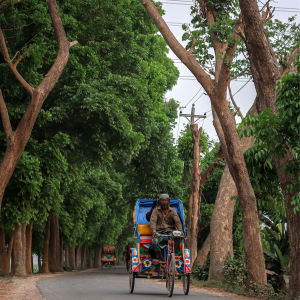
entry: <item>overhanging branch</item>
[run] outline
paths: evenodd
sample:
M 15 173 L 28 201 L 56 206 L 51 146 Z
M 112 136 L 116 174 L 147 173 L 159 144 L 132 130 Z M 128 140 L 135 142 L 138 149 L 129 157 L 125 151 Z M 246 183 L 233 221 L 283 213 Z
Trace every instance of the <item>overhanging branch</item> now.
M 13 134 L 13 133 L 9 117 L 6 105 L 5 104 L 4 100 L 1 89 L 0 91 L 0 112 L 2 120 L 4 130 L 6 137 L 7 143 L 9 143 L 10 138 Z
M 3 48 L 4 57 L 11 70 L 17 79 L 22 85 L 29 93 L 32 96 L 34 89 L 34 88 L 29 85 L 23 78 L 17 70 L 13 63 L 12 62 L 9 56 L 5 41 L 5 39 L 2 31 L 0 27 L 0 39 L 2 50 Z
M 175 54 L 186 66 L 193 74 L 201 85 L 203 86 L 206 91 L 208 95 L 212 95 L 214 93 L 215 87 L 214 81 L 209 76 L 198 63 L 194 55 L 183 47 L 175 37 L 159 13 L 155 5 L 149 0 L 139 0 L 143 5 L 148 13 L 150 17 L 164 38 L 168 45 Z

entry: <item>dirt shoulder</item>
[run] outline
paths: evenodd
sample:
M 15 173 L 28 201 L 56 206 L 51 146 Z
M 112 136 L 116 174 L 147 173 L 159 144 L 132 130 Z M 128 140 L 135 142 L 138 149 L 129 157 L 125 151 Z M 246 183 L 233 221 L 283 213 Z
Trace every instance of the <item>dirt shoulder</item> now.
M 36 285 L 40 279 L 53 277 L 65 275 L 73 273 L 89 271 L 87 270 L 83 270 L 85 271 L 64 272 L 45 274 L 35 274 L 24 277 L 0 277 L 0 300 L 42 300 L 42 296 L 39 290 Z

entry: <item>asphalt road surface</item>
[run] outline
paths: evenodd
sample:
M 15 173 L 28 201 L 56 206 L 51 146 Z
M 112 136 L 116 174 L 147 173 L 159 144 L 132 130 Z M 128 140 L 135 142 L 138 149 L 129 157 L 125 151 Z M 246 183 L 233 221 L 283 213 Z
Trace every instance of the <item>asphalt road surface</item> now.
M 119 266 L 116 270 L 113 268 L 96 269 L 85 272 L 71 273 L 66 275 L 49 278 L 45 278 L 38 281 L 37 285 L 44 299 L 49 300 L 114 300 L 130 300 L 134 299 L 139 300 L 168 299 L 167 290 L 165 285 L 155 284 L 151 279 L 147 280 L 138 278 L 135 281 L 135 286 L 133 294 L 129 294 L 129 279 L 125 267 Z M 216 297 L 190 291 L 188 296 L 184 295 L 182 289 L 174 289 L 172 298 L 176 299 L 195 300 L 220 300 L 225 298 Z

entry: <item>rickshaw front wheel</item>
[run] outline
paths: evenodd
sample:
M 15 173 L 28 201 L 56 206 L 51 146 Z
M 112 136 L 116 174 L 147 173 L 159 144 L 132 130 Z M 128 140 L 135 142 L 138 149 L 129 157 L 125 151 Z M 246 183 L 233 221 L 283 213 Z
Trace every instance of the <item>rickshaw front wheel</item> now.
M 134 289 L 135 279 L 135 274 L 132 270 L 132 260 L 130 257 L 129 268 L 129 289 L 130 293 L 133 293 Z
M 167 272 L 167 282 L 168 296 L 171 297 L 173 293 L 175 278 L 175 257 L 174 253 L 171 253 L 170 256 L 169 266 Z
M 186 274 L 183 277 L 183 290 L 185 295 L 188 295 L 189 291 L 190 283 L 190 273 Z

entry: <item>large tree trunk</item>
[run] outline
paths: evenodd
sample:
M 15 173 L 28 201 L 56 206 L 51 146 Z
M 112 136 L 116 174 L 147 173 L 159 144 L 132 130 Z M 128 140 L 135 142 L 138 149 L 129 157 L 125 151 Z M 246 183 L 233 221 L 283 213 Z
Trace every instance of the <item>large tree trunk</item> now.
M 209 234 L 206 239 L 201 249 L 198 253 L 196 259 L 195 259 L 193 267 L 193 271 L 195 271 L 198 266 L 203 266 L 205 263 L 207 256 L 210 251 L 210 234 Z
M 26 270 L 26 224 L 24 223 L 21 224 L 22 228 L 21 227 L 22 235 L 22 252 L 24 268 L 26 273 L 27 273 Z M 30 261 L 31 263 L 31 260 Z
M 46 226 L 44 241 L 43 255 L 42 272 L 45 273 L 49 273 L 49 250 L 50 232 L 50 216 L 49 214 L 47 219 Z
M 229 251 L 233 255 L 232 227 L 233 221 L 234 208 L 236 201 L 230 199 L 234 196 L 237 196 L 237 192 L 236 185 L 231 175 L 227 164 L 222 175 L 214 208 L 210 228 L 210 260 L 209 279 L 212 280 L 222 281 L 224 277 L 223 267 Z M 247 138 L 244 137 L 240 142 L 241 148 L 243 152 L 247 151 L 253 144 L 253 137 Z M 257 97 L 252 106 L 247 113 L 247 115 L 253 114 L 257 115 L 256 105 L 257 103 Z M 216 125 L 216 128 L 219 132 L 220 140 L 222 140 L 222 131 Z
M 42 269 L 41 258 L 40 250 L 38 253 L 38 267 L 39 273 L 42 273 Z
M 13 246 L 13 250 L 12 254 L 13 258 L 12 263 L 13 263 L 11 276 L 18 276 L 22 277 L 26 276 L 26 273 L 25 266 L 23 258 L 24 258 L 23 253 L 22 234 L 22 225 L 15 224 L 14 239 Z
M 60 265 L 62 270 L 65 262 L 65 255 L 63 247 L 63 235 L 61 235 L 60 238 Z
M 45 77 L 36 88 L 31 87 L 18 72 L 16 67 L 10 58 L 6 45 L 5 39 L 1 29 L 0 30 L 0 40 L 2 48 L 2 52 L 7 63 L 15 77 L 31 96 L 28 106 L 20 122 L 13 133 L 7 109 L 0 89 L 0 111 L 4 130 L 6 135 L 7 147 L 2 161 L 0 165 L 0 212 L 3 196 L 6 188 L 17 164 L 31 135 L 31 132 L 41 108 L 45 100 L 59 78 L 67 63 L 69 56 L 69 48 L 78 42 L 69 43 L 66 37 L 58 8 L 55 0 L 49 0 L 48 3 L 49 13 L 51 17 L 52 23 L 58 43 L 59 48 L 57 56 L 55 61 L 51 68 Z
M 235 183 L 231 175 L 227 165 L 226 165 L 223 173 L 221 179 L 218 190 L 210 226 L 210 257 L 209 280 L 213 280 L 222 281 L 224 276 L 223 267 L 227 256 L 229 252 L 233 255 L 232 230 L 234 207 L 236 200 L 231 200 L 231 196 L 237 196 L 237 192 Z
M 50 218 L 50 231 L 49 252 L 49 271 L 52 272 L 59 272 L 61 271 L 60 262 L 60 253 L 59 234 L 58 221 L 58 217 L 52 216 Z
M 75 251 L 75 247 L 71 246 L 69 248 L 69 260 L 70 268 L 73 270 L 77 269 L 76 268 Z
M 198 124 L 192 124 L 191 128 L 193 139 L 194 154 L 193 163 L 193 167 L 191 171 L 191 182 L 190 195 L 188 203 L 189 224 L 187 224 L 188 247 L 189 247 L 191 255 L 190 259 L 191 261 L 191 266 L 193 266 L 193 263 L 196 258 L 197 254 L 197 237 L 198 229 L 197 231 L 198 217 L 199 207 L 200 203 L 199 198 L 199 189 L 201 176 L 201 172 L 202 168 L 199 167 L 199 159 L 201 150 L 199 147 L 199 140 L 202 132 L 202 128 L 198 129 Z
M 97 244 L 95 248 L 94 257 L 94 268 L 96 268 L 100 267 L 100 246 Z
M 7 250 L 6 249 L 5 234 L 5 230 L 2 228 L 0 228 L 0 276 L 9 276 L 10 268 L 10 260 L 12 252 L 13 244 L 13 237 L 10 237 Z
M 81 251 L 80 247 L 76 247 L 75 252 L 75 253 L 76 269 L 80 269 L 81 267 Z
M 31 274 L 33 273 L 32 264 L 32 237 L 33 219 L 27 227 L 26 230 L 26 272 L 27 274 Z
M 70 252 L 69 248 L 71 247 L 67 247 L 65 251 L 65 263 L 69 265 L 70 264 L 69 261 L 69 250 Z
M 85 244 L 83 247 L 82 245 L 81 252 L 81 267 L 83 268 L 87 268 L 87 250 Z
M 266 108 L 271 108 L 275 111 L 274 103 L 276 95 L 275 85 L 277 80 L 281 77 L 283 73 L 289 70 L 290 64 L 294 58 L 295 54 L 299 52 L 299 48 L 296 47 L 290 56 L 287 61 L 287 65 L 281 69 L 279 68 L 272 48 L 266 36 L 263 23 L 256 0 L 239 0 L 243 18 L 243 22 L 245 30 L 245 41 L 254 75 L 254 81 L 257 93 L 261 99 L 261 103 L 258 105 L 259 113 Z M 300 296 L 300 224 L 300 211 L 294 214 L 291 202 L 293 194 L 286 192 L 286 185 L 292 183 L 295 178 L 289 177 L 281 167 L 286 163 L 293 160 L 293 155 L 290 149 L 285 157 L 277 162 L 277 158 L 272 155 L 272 161 L 275 167 L 284 195 L 287 218 L 289 236 L 290 256 L 290 267 L 289 296 L 292 298 Z M 267 15 L 270 13 L 267 9 Z M 295 190 L 295 194 L 299 192 Z

